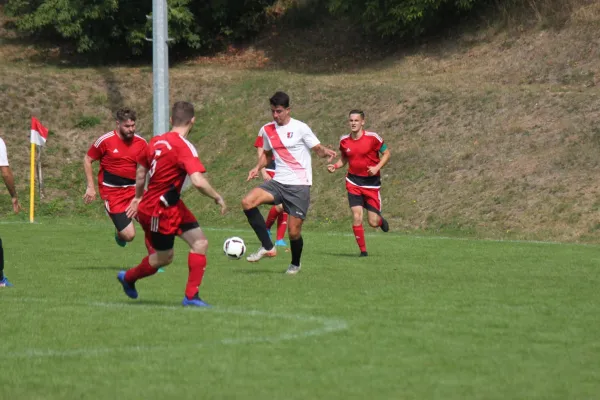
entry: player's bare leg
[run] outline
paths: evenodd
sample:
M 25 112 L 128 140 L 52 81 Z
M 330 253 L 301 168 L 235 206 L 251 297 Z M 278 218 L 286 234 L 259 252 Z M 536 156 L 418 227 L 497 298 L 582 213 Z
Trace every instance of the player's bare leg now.
M 134 225 L 132 220 L 125 228 L 118 232 L 118 235 L 120 239 L 126 242 L 132 242 L 135 237 L 136 233 Z
M 123 289 L 127 296 L 133 299 L 135 299 L 139 296 L 135 287 L 135 283 L 139 280 L 155 274 L 160 266 L 165 266 L 171 263 L 173 259 L 173 249 L 168 250 L 159 250 L 143 259 L 139 265 L 126 271 L 120 271 L 117 277 L 123 287 Z
M 301 256 L 303 249 L 303 239 L 301 235 L 302 227 L 304 220 L 295 216 L 289 215 L 288 218 L 288 234 L 290 242 L 292 260 L 285 274 L 295 275 L 300 271 L 301 267 Z
M 360 257 L 364 257 L 368 256 L 366 248 L 366 243 L 364 230 L 362 222 L 363 218 L 363 206 L 352 206 L 351 210 L 353 217 L 353 231 L 357 244 L 360 250 Z
M 276 250 L 267 232 L 266 224 L 264 219 L 257 207 L 263 204 L 271 204 L 275 201 L 273 195 L 266 191 L 260 188 L 254 188 L 242 199 L 242 207 L 250 225 L 254 231 L 261 243 L 261 248 L 256 252 L 247 257 L 247 261 L 252 262 L 256 262 L 265 256 L 270 257 L 274 257 L 276 254 Z
M 188 256 L 188 280 L 186 286 L 184 299 L 182 303 L 185 306 L 196 306 L 205 307 L 210 306 L 199 297 L 199 288 L 202 282 L 207 263 L 206 256 L 208 245 L 208 241 L 203 231 L 199 228 L 193 228 L 182 233 L 180 236 L 188 245 L 190 249 Z
M 388 232 L 389 230 L 389 225 L 385 218 L 382 216 L 380 211 L 376 211 L 373 209 L 371 209 L 370 204 L 368 210 L 367 208 L 368 214 L 368 221 L 369 225 L 375 228 L 380 228 L 384 232 Z

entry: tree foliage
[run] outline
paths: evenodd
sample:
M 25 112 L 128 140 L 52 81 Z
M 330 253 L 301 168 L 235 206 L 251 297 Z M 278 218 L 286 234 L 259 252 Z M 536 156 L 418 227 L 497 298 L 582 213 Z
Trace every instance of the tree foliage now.
M 152 44 L 144 39 L 152 36 L 152 22 L 148 17 L 152 12 L 152 2 L 147 0 L 8 0 L 6 8 L 7 14 L 15 19 L 16 28 L 23 33 L 43 38 L 65 40 L 74 44 L 79 53 L 112 53 L 116 51 L 125 51 L 139 55 Z M 186 49 L 210 49 L 229 41 L 244 39 L 259 31 L 265 19 L 265 9 L 275 0 L 168 0 L 169 35 L 173 46 Z
M 448 21 L 469 10 L 477 3 L 482 3 L 486 0 L 322 0 L 217 0 L 168 0 L 169 34 L 171 45 L 180 50 L 216 49 L 229 42 L 248 38 L 264 28 L 269 8 L 291 6 L 306 7 L 312 3 L 326 6 L 326 10 L 334 15 L 346 15 L 368 32 L 382 37 L 399 36 L 417 37 L 426 30 Z M 53 40 L 62 40 L 73 44 L 79 53 L 113 54 L 117 52 L 139 55 L 152 46 L 145 38 L 152 36 L 152 22 L 146 17 L 152 13 L 152 1 L 146 0 L 7 0 L 6 12 L 14 18 L 17 29 L 24 33 Z

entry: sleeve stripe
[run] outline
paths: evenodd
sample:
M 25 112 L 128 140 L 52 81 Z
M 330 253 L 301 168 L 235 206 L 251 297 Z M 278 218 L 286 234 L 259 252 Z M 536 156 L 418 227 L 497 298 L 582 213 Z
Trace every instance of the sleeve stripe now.
M 114 132 L 109 132 L 103 135 L 99 138 L 97 140 L 94 144 L 94 147 L 98 148 L 101 143 L 106 139 L 110 138 L 110 137 L 114 136 Z
M 137 134 L 135 134 L 135 138 L 136 137 L 142 140 L 146 143 L 148 143 L 146 139 L 141 136 Z
M 192 153 L 194 157 L 198 157 L 198 154 L 196 149 L 194 145 L 190 143 L 187 139 L 183 138 L 182 139 L 188 147 Z
M 377 133 L 373 132 L 366 132 L 364 133 L 368 136 L 374 137 L 381 142 L 383 142 L 383 140 Z

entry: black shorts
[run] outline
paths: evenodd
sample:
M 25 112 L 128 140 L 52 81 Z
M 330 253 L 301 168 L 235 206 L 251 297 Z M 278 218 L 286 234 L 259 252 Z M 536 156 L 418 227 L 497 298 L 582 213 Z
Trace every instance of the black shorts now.
M 274 204 L 282 204 L 285 211 L 288 215 L 299 218 L 304 220 L 308 212 L 310 201 L 310 186 L 306 185 L 285 185 L 272 179 L 261 184 L 259 187 L 274 196 Z
M 166 251 L 172 249 L 174 246 L 174 242 L 176 235 L 168 235 L 157 232 L 150 232 L 150 240 L 153 248 L 158 251 Z M 192 229 L 199 228 L 199 222 L 191 222 L 187 223 L 181 224 L 179 230 L 178 235 L 183 233 Z
M 112 221 L 118 232 L 120 232 L 126 228 L 132 221 L 131 218 L 127 217 L 126 213 L 124 212 L 122 213 L 108 213 L 108 214 Z

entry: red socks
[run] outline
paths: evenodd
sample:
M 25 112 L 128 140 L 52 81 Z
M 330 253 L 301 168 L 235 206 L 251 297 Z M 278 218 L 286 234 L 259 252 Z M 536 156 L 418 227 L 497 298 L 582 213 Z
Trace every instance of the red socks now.
M 276 208 L 276 206 L 273 206 L 270 210 L 267 217 L 265 222 L 266 224 L 267 229 L 270 230 L 273 225 L 279 214 L 279 213 Z
M 147 249 L 148 253 L 148 255 L 150 255 L 156 252 L 151 243 L 148 237 L 146 236 L 145 235 L 144 242 L 145 240 L 145 245 Z
M 288 214 L 284 212 L 283 212 L 278 215 L 277 220 L 277 240 L 283 240 L 285 236 L 285 234 L 287 230 L 287 224 Z
M 364 230 L 362 225 L 358 225 L 360 226 L 352 226 L 353 230 L 356 241 L 359 247 L 361 252 L 367 251 L 366 250 L 366 244 L 364 234 Z
M 152 275 L 156 273 L 157 269 L 152 267 L 149 263 L 149 256 L 146 256 L 138 266 L 128 270 L 125 274 L 125 280 L 130 283 L 134 283 L 138 280 Z
M 190 299 L 198 293 L 198 289 L 201 284 L 206 267 L 207 263 L 206 256 L 202 254 L 193 253 L 189 253 L 188 258 L 188 267 L 189 271 L 188 280 L 186 287 L 185 294 L 188 299 Z

